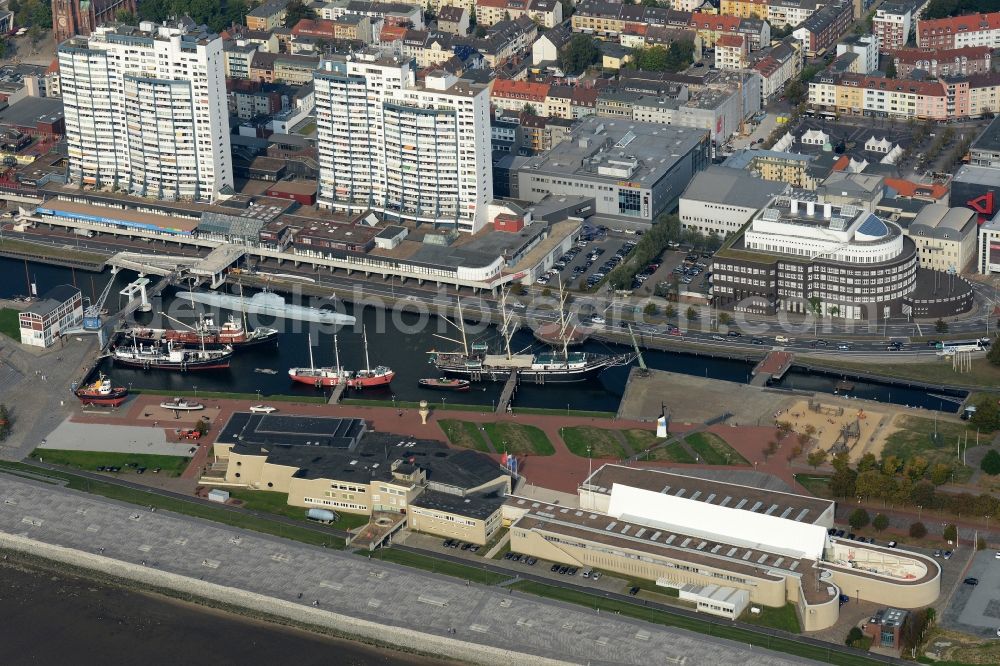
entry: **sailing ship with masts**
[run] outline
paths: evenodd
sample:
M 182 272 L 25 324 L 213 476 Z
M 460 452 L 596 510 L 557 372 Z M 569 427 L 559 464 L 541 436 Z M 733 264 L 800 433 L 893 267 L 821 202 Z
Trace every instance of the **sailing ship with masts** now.
M 363 338 L 366 366 L 364 370 L 354 371 L 345 370 L 340 364 L 338 338 L 334 334 L 335 367 L 316 367 L 313 360 L 311 334 L 309 338 L 309 348 L 310 366 L 306 368 L 295 367 L 288 370 L 288 374 L 293 381 L 318 387 L 335 387 L 344 382 L 350 388 L 359 389 L 386 385 L 391 382 L 395 374 L 388 366 L 379 365 L 374 368 L 370 367 L 366 329 L 363 329 Z
M 492 354 L 485 343 L 475 342 L 470 345 L 466 333 L 459 299 L 457 323 L 444 318 L 461 332 L 461 341 L 439 336 L 462 346 L 461 350 L 454 352 L 430 352 L 431 362 L 446 376 L 466 378 L 472 381 L 506 381 L 514 371 L 520 380 L 539 384 L 580 382 L 595 378 L 607 368 L 627 364 L 636 358 L 634 354 L 600 354 L 585 352 L 569 352 L 568 347 L 573 334 L 565 307 L 566 297 L 560 283 L 560 314 L 559 347 L 539 353 L 525 351 L 514 353 L 511 349 L 511 339 L 516 329 L 513 311 L 506 306 L 506 290 L 500 291 L 500 307 L 501 321 L 499 329 L 503 343 L 502 353 Z

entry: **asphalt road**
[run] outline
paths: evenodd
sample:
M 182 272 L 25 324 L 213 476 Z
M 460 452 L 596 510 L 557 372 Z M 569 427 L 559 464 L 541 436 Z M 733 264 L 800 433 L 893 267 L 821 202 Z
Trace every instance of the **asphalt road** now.
M 683 336 L 670 336 L 673 342 L 688 342 L 746 352 L 778 347 L 800 352 L 858 356 L 880 356 L 898 360 L 902 357 L 932 359 L 936 352 L 922 343 L 909 344 L 910 337 L 935 336 L 933 322 L 887 321 L 878 323 L 832 320 L 783 314 L 773 319 L 752 318 L 739 313 L 732 313 L 735 328 L 744 334 L 742 339 L 717 340 L 719 311 L 703 305 L 696 320 L 689 321 L 682 315 L 677 318 L 677 325 L 683 332 Z M 321 288 L 329 287 L 333 293 L 411 301 L 415 307 L 426 306 L 448 312 L 455 307 L 457 295 L 462 297 L 464 314 L 477 315 L 481 308 L 497 309 L 497 302 L 489 295 L 477 294 L 470 288 L 436 287 L 431 281 L 419 286 L 416 282 L 338 273 L 268 261 L 258 264 L 259 274 L 276 273 L 303 276 Z M 629 322 L 644 336 L 668 338 L 667 323 L 662 317 L 646 317 L 634 302 L 615 298 L 605 293 L 575 295 L 570 306 L 572 312 L 602 313 L 607 323 L 594 328 L 625 331 L 624 322 Z M 117 239 L 93 239 L 67 234 L 33 231 L 13 235 L 54 245 L 108 252 L 109 248 L 196 255 L 196 251 L 174 245 Z M 987 332 L 994 333 L 996 320 L 991 314 L 998 298 L 997 285 L 996 281 L 990 284 L 974 283 L 978 307 L 966 317 L 950 321 L 948 334 L 968 335 L 971 341 Z M 545 288 L 533 286 L 525 297 L 511 297 L 510 305 L 523 325 L 534 326 L 558 321 L 557 297 L 543 295 Z M 825 337 L 834 338 L 870 338 L 850 340 L 848 349 L 838 349 L 834 339 L 828 347 L 811 347 L 811 341 Z M 630 236 L 612 234 L 600 245 L 615 249 Z M 905 343 L 900 351 L 890 351 L 885 347 L 891 338 Z M 773 339 L 777 334 L 791 338 L 791 343 L 779 343 Z M 571 265 L 586 261 L 582 252 Z M 763 339 L 760 344 L 751 344 L 754 336 Z M 614 253 L 608 250 L 597 263 Z M 726 326 L 722 326 L 721 336 L 725 337 Z

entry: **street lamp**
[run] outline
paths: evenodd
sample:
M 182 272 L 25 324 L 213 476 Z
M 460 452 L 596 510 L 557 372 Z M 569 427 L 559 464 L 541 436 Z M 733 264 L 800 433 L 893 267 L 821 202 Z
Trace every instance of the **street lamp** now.
M 259 402 L 261 400 L 261 396 L 262 392 L 261 389 L 257 389 L 256 392 L 256 394 Z
M 193 387 L 194 393 L 195 398 L 197 398 L 197 394 L 198 388 L 195 384 Z
M 921 522 L 922 508 L 923 508 L 922 505 L 918 505 L 918 522 Z

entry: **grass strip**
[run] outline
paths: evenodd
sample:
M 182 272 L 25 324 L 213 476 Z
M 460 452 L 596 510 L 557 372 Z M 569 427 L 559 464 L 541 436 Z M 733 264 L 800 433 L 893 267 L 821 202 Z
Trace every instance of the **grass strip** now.
M 714 465 L 749 465 L 748 461 L 719 436 L 708 432 L 698 432 L 688 436 L 684 439 L 694 452 L 699 455 L 705 464 Z
M 489 438 L 499 453 L 507 452 L 517 455 L 529 454 L 543 456 L 555 454 L 555 448 L 543 431 L 534 426 L 508 422 L 484 423 L 483 425 Z
M 139 468 L 146 468 L 146 473 L 153 473 L 152 470 L 159 468 L 162 474 L 173 477 L 179 477 L 190 461 L 190 457 L 178 456 L 92 451 L 66 450 L 41 448 L 33 450 L 31 456 L 49 464 L 71 467 L 93 472 L 100 466 L 112 466 L 121 468 L 122 472 L 132 472 Z
M 419 401 L 399 401 L 347 398 L 339 403 L 343 405 L 377 407 L 393 407 L 401 409 L 418 409 L 420 405 Z M 449 403 L 446 399 L 441 402 L 428 401 L 429 408 L 433 411 L 437 410 L 446 411 L 459 411 L 488 412 L 490 407 L 483 405 L 479 405 L 457 404 Z
M 625 450 L 617 439 L 615 431 L 589 426 L 573 426 L 560 429 L 560 435 L 570 452 L 580 457 L 609 458 L 622 459 L 626 457 Z
M 163 496 L 153 492 L 135 489 L 112 483 L 82 477 L 67 471 L 52 470 L 18 462 L 0 461 L 0 470 L 12 470 L 21 477 L 26 473 L 63 480 L 69 488 L 128 503 L 165 510 L 232 526 L 291 539 L 311 545 L 319 545 L 341 549 L 345 546 L 343 538 L 315 530 L 292 526 L 240 512 L 218 508 L 198 502 Z
M 519 581 L 509 586 L 514 590 L 607 612 L 615 613 L 665 626 L 678 627 L 699 633 L 757 646 L 826 663 L 848 666 L 872 666 L 881 663 L 863 656 L 845 653 L 834 649 L 801 642 L 793 637 L 777 637 L 736 626 L 720 624 L 683 615 L 669 613 L 615 599 L 607 599 L 576 590 L 557 587 L 531 581 Z
M 486 453 L 491 453 L 490 448 L 483 435 L 478 424 L 470 422 L 451 419 L 441 419 L 438 423 L 451 445 L 460 448 L 471 448 Z
M 516 413 L 521 414 L 585 417 L 607 419 L 615 419 L 616 413 L 612 412 L 565 409 L 518 407 L 515 406 Z
M 0 332 L 14 340 L 20 342 L 19 310 L 11 308 L 0 308 Z
M 446 575 L 488 585 L 494 585 L 513 577 L 470 566 L 464 565 L 423 555 L 409 551 L 382 548 L 377 550 L 372 558 Z M 359 554 L 368 554 L 367 551 L 359 551 Z

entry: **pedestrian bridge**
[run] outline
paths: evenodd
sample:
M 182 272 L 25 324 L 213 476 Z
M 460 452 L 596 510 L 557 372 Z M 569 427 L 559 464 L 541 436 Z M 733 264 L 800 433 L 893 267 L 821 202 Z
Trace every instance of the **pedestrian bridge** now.
M 247 250 L 244 245 L 224 244 L 215 248 L 205 257 L 174 255 L 152 254 L 136 252 L 118 252 L 107 260 L 107 265 L 136 271 L 140 273 L 163 276 L 180 275 L 185 272 L 208 281 L 212 289 L 216 289 L 224 283 L 227 269 L 242 258 Z

